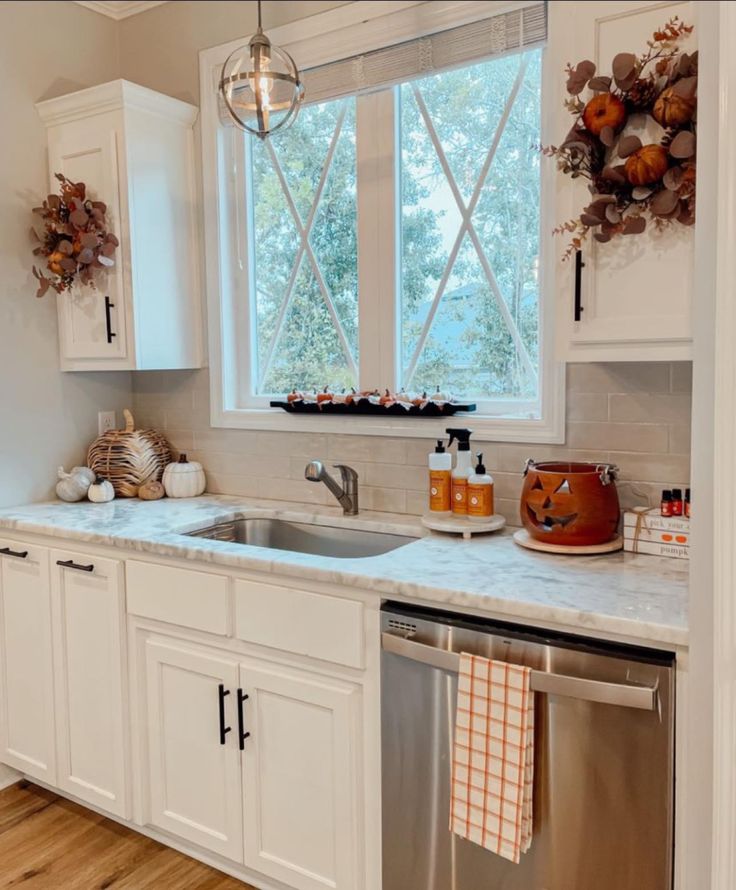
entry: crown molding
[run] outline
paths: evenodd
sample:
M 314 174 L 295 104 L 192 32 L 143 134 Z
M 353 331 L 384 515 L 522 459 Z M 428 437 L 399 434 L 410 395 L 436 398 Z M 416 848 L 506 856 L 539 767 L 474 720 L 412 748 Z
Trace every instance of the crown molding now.
M 192 126 L 198 114 L 197 107 L 177 99 L 162 94 L 126 80 L 120 79 L 40 102 L 35 105 L 41 118 L 48 127 L 106 112 L 129 108 L 133 108 L 183 123 Z
M 73 0 L 76 4 L 118 21 L 143 12 L 168 2 L 168 0 Z

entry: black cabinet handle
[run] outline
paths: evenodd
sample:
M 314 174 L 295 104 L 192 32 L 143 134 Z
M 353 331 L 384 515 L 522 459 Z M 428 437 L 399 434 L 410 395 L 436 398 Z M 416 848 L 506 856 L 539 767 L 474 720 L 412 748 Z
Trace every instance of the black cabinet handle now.
M 16 558 L 23 559 L 27 558 L 30 552 L 26 551 L 14 551 L 7 547 L 0 549 L 0 554 Z
M 242 752 L 245 747 L 245 740 L 250 736 L 250 732 L 245 731 L 244 722 L 244 702 L 248 700 L 249 696 L 240 689 L 238 689 L 238 713 L 239 735 L 239 747 Z
M 225 697 L 230 694 L 230 690 L 226 690 L 223 684 L 219 684 L 218 690 L 219 698 L 219 724 L 220 744 L 225 746 L 226 740 L 226 735 L 231 731 L 231 727 L 226 726 L 225 721 Z
M 109 296 L 105 296 L 105 306 L 106 328 L 107 343 L 110 344 L 116 335 L 112 330 L 111 309 L 115 307 L 115 304 L 111 302 Z
M 76 570 L 90 573 L 94 571 L 94 564 L 84 565 L 76 563 L 72 559 L 65 561 L 61 560 L 57 560 L 56 563 L 59 566 Z
M 582 305 L 581 282 L 582 276 L 582 269 L 586 266 L 582 259 L 582 251 L 577 250 L 575 256 L 575 283 L 574 306 L 574 321 L 579 322 L 584 308 Z

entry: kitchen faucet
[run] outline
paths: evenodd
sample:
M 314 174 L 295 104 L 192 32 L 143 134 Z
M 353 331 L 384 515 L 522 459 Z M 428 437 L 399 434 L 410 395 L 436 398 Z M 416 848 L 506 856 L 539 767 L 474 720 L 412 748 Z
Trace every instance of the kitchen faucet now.
M 342 486 L 328 473 L 321 461 L 315 460 L 309 462 L 305 469 L 305 478 L 311 482 L 323 482 L 341 505 L 345 515 L 357 515 L 359 511 L 358 502 L 358 474 L 353 468 L 342 464 L 334 465 L 340 470 L 342 479 Z

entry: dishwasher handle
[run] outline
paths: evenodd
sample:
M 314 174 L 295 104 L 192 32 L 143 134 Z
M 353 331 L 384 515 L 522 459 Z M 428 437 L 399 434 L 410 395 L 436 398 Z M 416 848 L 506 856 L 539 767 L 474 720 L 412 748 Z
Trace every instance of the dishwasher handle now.
M 658 709 L 658 686 L 645 686 L 607 682 L 532 670 L 531 675 L 531 687 L 533 691 L 600 703 L 652 711 Z M 451 673 L 459 673 L 460 654 L 415 641 L 394 633 L 382 632 L 382 647 L 384 651 Z

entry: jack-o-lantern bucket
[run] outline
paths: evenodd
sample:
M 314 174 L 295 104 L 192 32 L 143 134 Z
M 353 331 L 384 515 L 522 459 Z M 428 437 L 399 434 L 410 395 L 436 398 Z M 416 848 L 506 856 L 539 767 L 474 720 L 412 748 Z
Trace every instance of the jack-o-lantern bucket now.
M 530 459 L 527 463 L 521 501 L 521 520 L 528 533 L 536 540 L 558 545 L 588 546 L 606 543 L 616 537 L 620 512 L 619 502 L 615 482 L 617 466 L 580 462 L 536 462 Z

